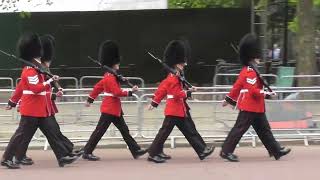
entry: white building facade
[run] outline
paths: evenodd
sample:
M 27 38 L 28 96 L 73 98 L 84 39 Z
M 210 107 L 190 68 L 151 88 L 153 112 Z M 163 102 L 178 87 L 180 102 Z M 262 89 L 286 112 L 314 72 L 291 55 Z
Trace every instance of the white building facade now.
M 152 9 L 167 9 L 168 5 L 167 0 L 21 0 L 17 2 L 12 2 L 15 0 L 10 0 L 10 1 L 6 9 L 0 8 L 0 13 L 1 12 L 23 11 L 30 12 L 39 12 L 62 11 L 99 11 L 120 10 L 129 10 Z M 0 7 L 6 6 L 6 4 L 0 4 Z

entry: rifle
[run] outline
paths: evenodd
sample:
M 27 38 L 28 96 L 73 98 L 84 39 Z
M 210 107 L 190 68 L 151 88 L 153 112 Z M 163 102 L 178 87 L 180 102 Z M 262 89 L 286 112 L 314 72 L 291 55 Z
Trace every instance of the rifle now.
M 116 76 L 118 80 L 120 80 L 124 82 L 130 87 L 131 87 L 131 88 L 135 86 L 133 84 L 129 82 L 129 80 L 120 74 L 119 74 L 113 69 L 105 65 L 103 65 L 98 61 L 89 56 L 88 55 L 88 59 L 89 59 L 93 62 L 97 64 L 102 68 L 106 70 L 108 72 Z
M 257 68 L 253 65 L 251 64 L 248 65 L 256 72 L 256 73 L 260 81 L 262 82 L 263 86 L 265 86 L 268 90 L 269 92 L 273 92 L 273 91 L 268 84 L 261 75 Z M 231 46 L 236 53 L 239 54 L 239 48 L 238 48 L 231 43 Z
M 171 68 L 160 59 L 156 57 L 152 54 L 149 52 L 147 52 L 152 58 L 156 60 L 169 72 L 176 75 L 177 71 L 176 70 Z M 188 88 L 192 88 L 193 86 L 192 84 L 187 81 L 184 77 L 184 76 L 179 75 L 178 77 L 183 84 Z
M 253 65 L 251 64 L 248 65 L 256 72 L 256 73 L 260 81 L 262 82 L 263 86 L 267 88 L 269 92 L 273 92 L 273 91 L 268 84 L 261 75 L 257 68 Z
M 234 45 L 233 43 L 230 43 L 230 45 L 237 54 L 239 54 L 239 47 Z
M 51 79 L 53 76 L 53 74 L 52 74 L 47 70 L 43 67 L 41 66 L 39 66 L 23 59 L 15 56 L 15 55 L 7 53 L 7 52 L 0 50 L 1 53 L 12 58 L 17 60 L 35 69 L 40 73 L 44 74 L 50 77 Z
M 62 89 L 63 89 L 57 81 L 53 81 L 52 83 L 53 83 L 54 88 L 58 90 L 58 91 Z M 49 68 L 47 68 L 47 70 L 50 74 L 51 73 Z

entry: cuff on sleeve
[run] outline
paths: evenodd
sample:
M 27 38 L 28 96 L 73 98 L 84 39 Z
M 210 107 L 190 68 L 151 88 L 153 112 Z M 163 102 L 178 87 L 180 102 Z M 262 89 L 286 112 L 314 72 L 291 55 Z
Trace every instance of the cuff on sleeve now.
M 188 91 L 186 92 L 187 98 L 190 98 L 192 94 L 192 91 Z
M 55 101 L 57 96 L 56 95 L 54 92 L 51 96 L 51 100 Z
M 225 99 L 225 101 L 232 105 L 232 106 L 236 106 L 237 102 L 228 96 L 226 96 Z
M 158 107 L 158 103 L 157 103 L 154 101 L 152 101 L 151 104 L 153 107 Z
M 10 100 L 8 101 L 8 105 L 12 107 L 16 107 L 17 103 L 15 103 Z
M 94 102 L 94 99 L 90 97 L 88 97 L 87 100 L 87 102 L 92 103 Z

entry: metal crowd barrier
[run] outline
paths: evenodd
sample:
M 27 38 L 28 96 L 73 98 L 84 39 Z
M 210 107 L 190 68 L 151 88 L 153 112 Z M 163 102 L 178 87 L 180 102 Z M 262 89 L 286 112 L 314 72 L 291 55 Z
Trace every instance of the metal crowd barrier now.
M 102 76 L 82 76 L 80 79 L 80 88 L 84 88 L 84 80 L 93 79 L 101 79 L 104 77 Z M 143 79 L 139 77 L 124 77 L 127 78 L 129 80 L 133 80 L 138 81 L 140 82 L 140 86 L 138 87 L 143 87 L 141 88 L 145 87 L 145 83 Z
M 69 119 L 69 121 L 62 122 L 61 127 L 62 131 L 69 134 L 86 133 L 92 132 L 93 128 L 88 128 L 88 126 L 95 127 L 97 123 L 99 115 L 99 106 L 101 101 L 97 100 L 91 108 L 84 108 L 84 102 L 74 97 L 87 97 L 87 91 L 93 88 L 65 89 L 66 94 L 63 101 L 57 102 L 58 107 L 61 112 L 57 114 L 57 119 L 60 123 L 62 119 Z M 225 126 L 219 127 L 223 123 L 229 123 L 230 127 L 236 118 L 237 112 L 231 109 L 227 109 L 220 107 L 221 100 L 200 100 L 196 98 L 189 101 L 192 108 L 192 115 L 194 120 L 201 135 L 206 139 L 223 141 L 229 130 Z M 134 136 L 146 140 L 152 140 L 159 129 L 164 117 L 162 110 L 165 105 L 162 104 L 156 109 L 151 112 L 146 110 L 146 105 L 150 103 L 150 97 L 154 94 L 143 94 L 139 96 L 135 95 L 134 97 L 126 98 L 122 101 L 124 110 L 127 119 L 132 119 L 128 123 L 131 131 L 135 132 Z M 309 145 L 309 141 L 320 139 L 320 129 L 309 128 L 307 129 L 273 129 L 276 138 L 282 141 L 295 140 L 303 141 L 306 146 Z M 320 86 L 314 87 L 273 87 L 279 93 L 320 93 Z M 198 89 L 205 92 L 194 92 L 195 97 L 207 95 L 217 96 L 227 94 L 230 87 L 199 87 Z M 309 99 L 289 100 L 281 99 L 279 100 L 267 100 L 267 103 L 272 102 L 281 103 L 285 102 L 306 103 L 319 103 L 320 99 Z M 257 135 L 250 129 L 244 136 L 243 141 L 250 142 L 254 148 L 258 140 Z M 179 131 L 174 131 L 169 138 L 171 146 L 174 149 L 177 140 L 183 138 Z M 110 130 L 111 136 L 103 139 L 122 139 L 116 130 Z M 74 142 L 83 142 L 87 140 L 89 136 L 70 137 Z M 48 146 L 46 140 L 38 133 L 33 140 L 44 142 L 45 150 Z M 154 90 L 157 88 L 141 88 L 141 91 L 150 90 Z M 12 92 L 12 89 L 2 89 L 0 92 Z M 225 90 L 221 92 L 212 92 L 212 90 L 219 90 Z M 4 139 L 1 139 L 1 143 L 8 142 Z M 0 104 L 2 106 L 6 105 L 6 101 Z M 1 133 L 8 133 L 8 131 L 1 131 Z M 93 121 L 87 121 L 92 117 Z M 72 92 L 77 94 L 68 94 Z M 222 113 L 223 117 L 219 117 Z M 68 105 L 72 107 L 67 108 Z
M 72 86 L 74 87 L 73 89 L 80 89 L 84 88 L 84 81 L 89 79 L 93 80 L 94 79 L 101 79 L 104 77 L 102 76 L 82 76 L 79 81 L 76 77 L 61 77 L 60 76 L 59 81 L 62 81 L 61 83 L 63 83 L 63 81 L 68 81 L 73 81 Z M 139 77 L 125 77 L 128 78 L 130 80 L 138 81 L 139 83 L 139 87 L 145 87 L 145 83 L 143 79 Z M 12 78 L 8 77 L 0 77 L 0 80 L 10 80 L 12 89 L 14 88 L 14 83 Z M 17 78 L 15 81 L 15 85 L 17 85 L 21 79 L 22 78 Z
M 14 82 L 12 78 L 10 77 L 0 77 L 0 81 L 9 81 L 10 82 L 10 86 L 8 86 L 12 89 L 14 89 Z
M 7 113 L 2 113 L 0 114 L 0 118 L 8 118 L 8 116 L 11 120 L 11 121 L 15 119 L 14 116 L 15 118 L 15 113 L 16 112 L 12 111 Z M 9 95 L 9 97 L 14 90 L 13 91 L 13 86 L 12 89 L 0 89 L 0 93 L 5 93 Z M 7 104 L 7 102 L 2 102 L 1 101 L 0 106 L 5 107 Z M 13 79 L 11 82 L 13 83 Z
M 286 76 L 280 76 L 279 79 L 295 79 L 298 78 L 296 79 L 307 78 L 312 78 L 313 79 L 320 78 L 320 75 L 288 75 Z
M 279 78 L 319 78 L 320 76 L 320 75 L 290 75 L 286 76 L 282 76 Z
M 70 81 L 70 80 L 74 82 L 72 84 L 75 89 L 79 89 L 79 83 L 77 78 L 75 77 L 59 77 L 59 81 L 62 83 L 67 80 Z M 21 78 L 17 78 L 15 82 L 16 84 L 15 83 L 16 87 L 19 82 L 20 82 Z
M 220 85 L 216 82 L 218 82 L 217 79 L 218 81 L 218 77 L 238 77 L 239 75 L 240 74 L 236 74 L 222 73 L 218 73 L 214 75 L 213 82 L 213 86 Z M 266 77 L 271 77 L 275 78 L 276 81 L 278 78 L 278 76 L 274 74 L 261 74 L 261 76 Z

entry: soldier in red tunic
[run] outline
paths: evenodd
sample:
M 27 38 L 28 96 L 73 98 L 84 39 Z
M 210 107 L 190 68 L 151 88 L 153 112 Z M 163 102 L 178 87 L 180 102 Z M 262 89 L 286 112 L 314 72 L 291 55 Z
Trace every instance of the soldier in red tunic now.
M 233 153 L 242 136 L 249 128 L 252 125 L 265 147 L 274 157 L 276 160 L 292 151 L 289 149 L 281 148 L 279 144 L 275 139 L 273 135 L 265 113 L 265 96 L 275 96 L 274 92 L 265 91 L 261 80 L 254 69 L 259 63 L 261 56 L 261 51 L 257 37 L 253 34 L 246 34 L 240 42 L 240 60 L 243 65 L 243 67 L 238 78 L 230 92 L 226 97 L 223 106 L 230 104 L 236 106 L 240 111 L 236 123 L 229 133 L 222 147 L 220 155 L 223 158 L 233 162 L 239 161 L 238 157 Z
M 106 72 L 102 80 L 97 83 L 87 99 L 86 106 L 89 107 L 90 105 L 99 94 L 103 92 L 105 96 L 100 107 L 101 114 L 100 119 L 95 130 L 93 132 L 89 140 L 83 149 L 84 153 L 82 157 L 87 160 L 94 161 L 100 160 L 100 158 L 92 154 L 98 143 L 112 122 L 117 128 L 118 128 L 130 150 L 133 157 L 135 159 L 145 154 L 146 150 L 141 148 L 133 138 L 130 134 L 128 127 L 123 117 L 123 113 L 121 105 L 120 97 L 132 96 L 134 92 L 138 90 L 138 86 L 134 86 L 131 91 L 126 91 L 120 88 L 120 82 L 123 80 L 118 78 L 114 73 Z M 107 40 L 100 45 L 99 52 L 99 59 L 102 65 L 107 66 L 111 68 L 115 71 L 119 70 L 120 61 L 119 50 L 117 45 L 114 41 Z
M 173 40 L 167 45 L 164 55 L 164 60 L 167 65 L 177 71 L 177 74 L 169 73 L 166 79 L 163 80 L 158 87 L 154 95 L 151 105 L 149 105 L 149 111 L 158 106 L 162 99 L 166 98 L 165 117 L 163 124 L 150 147 L 149 148 L 149 155 L 148 160 L 157 163 L 163 163 L 167 158 L 163 156 L 163 145 L 167 138 L 170 134 L 176 125 L 184 135 L 196 152 L 201 160 L 205 159 L 208 156 L 215 150 L 211 147 L 207 147 L 202 138 L 199 134 L 195 127 L 194 123 L 189 112 L 190 109 L 186 101 L 196 89 L 194 87 L 189 90 L 184 90 L 184 86 L 178 77 L 183 74 L 183 70 L 186 63 L 187 56 L 188 54 L 185 42 L 180 40 Z
M 48 117 L 49 121 L 48 121 L 50 128 L 49 130 L 51 134 L 49 141 L 53 141 L 57 139 L 61 139 L 63 143 L 59 143 L 58 145 L 62 146 L 63 149 L 68 152 L 70 156 L 81 155 L 77 152 L 73 152 L 73 143 L 66 137 L 61 133 L 60 128 L 55 118 L 54 114 L 59 112 L 55 104 L 55 100 L 57 96 L 62 97 L 63 93 L 62 89 L 57 82 L 51 82 L 51 86 L 55 88 L 57 92 L 55 93 L 52 92 L 52 89 L 49 89 L 46 94 L 47 96 L 47 102 L 50 104 L 52 112 L 52 116 Z M 40 37 L 41 42 L 43 47 L 43 53 L 41 59 L 41 64 L 49 70 L 50 65 L 53 59 L 54 53 L 54 37 L 50 35 L 45 35 Z M 21 88 L 21 80 L 17 86 L 12 96 L 9 100 L 6 109 L 10 110 L 18 105 L 23 92 Z M 32 165 L 33 163 L 32 159 L 24 155 L 23 159 L 19 161 L 16 160 L 16 163 L 24 165 Z M 15 142 L 15 139 L 11 139 L 9 144 Z M 25 149 L 29 146 L 25 145 Z M 12 137 L 17 138 L 17 135 Z M 55 144 L 54 142 L 50 144 Z M 27 151 L 27 149 L 24 150 Z
M 21 83 L 18 83 L 14 92 L 13 93 L 13 94 L 9 100 L 7 106 L 6 105 L 6 110 L 10 110 L 18 105 L 21 97 L 22 95 L 23 89 L 22 91 Z M 25 165 L 30 165 L 34 164 L 33 160 L 30 158 L 26 156 L 26 153 L 24 156 L 19 162 L 16 161 L 14 162 L 20 164 Z M 21 128 L 18 128 L 17 130 L 10 140 L 8 144 L 8 148 L 16 143 L 16 138 L 19 137 L 15 135 L 21 131 Z M 7 156 L 11 157 L 10 153 L 14 153 L 15 152 L 6 151 L 5 152 L 3 155 L 2 159 L 8 159 Z M 5 163 L 3 162 L 0 164 L 5 165 Z M 18 112 L 20 111 L 18 110 L 17 110 Z
M 50 143 L 53 144 L 58 145 L 70 156 L 77 156 L 81 155 L 78 153 L 74 153 L 73 150 L 74 145 L 67 137 L 63 135 L 60 129 L 60 127 L 54 115 L 59 112 L 55 103 L 56 97 L 60 97 L 63 96 L 63 88 L 55 81 L 50 84 L 54 88 L 50 88 L 47 92 L 47 101 L 50 105 L 52 114 L 48 118 L 48 126 L 49 126 L 53 128 L 50 128 L 48 133 L 50 133 L 50 139 L 48 139 L 48 142 L 56 141 L 60 141 L 62 143 Z M 51 35 L 46 34 L 48 35 L 44 35 L 40 37 L 43 48 L 43 54 L 41 58 L 41 63 L 49 72 L 49 68 L 54 58 L 55 38 Z M 55 93 L 52 93 L 54 89 Z
M 51 83 L 58 80 L 59 77 L 55 75 L 51 78 L 45 80 L 45 76 L 32 67 L 26 66 L 22 70 L 20 85 L 18 86 L 22 93 L 21 97 L 20 110 L 21 118 L 19 126 L 7 147 L 2 160 L 1 165 L 16 169 L 21 167 L 12 160 L 15 155 L 17 162 L 21 162 L 25 156 L 26 150 L 35 132 L 39 128 L 48 139 L 53 138 L 51 132 L 55 127 L 51 126 L 48 117 L 54 114 L 52 107 L 48 102 L 47 92 L 51 90 Z M 42 46 L 38 35 L 31 33 L 26 33 L 20 38 L 18 43 L 19 57 L 27 61 L 37 64 L 41 64 Z M 66 151 L 59 145 L 62 141 L 49 141 L 58 161 L 59 166 L 62 167 L 66 164 L 70 164 L 76 160 L 76 157 L 70 157 Z

